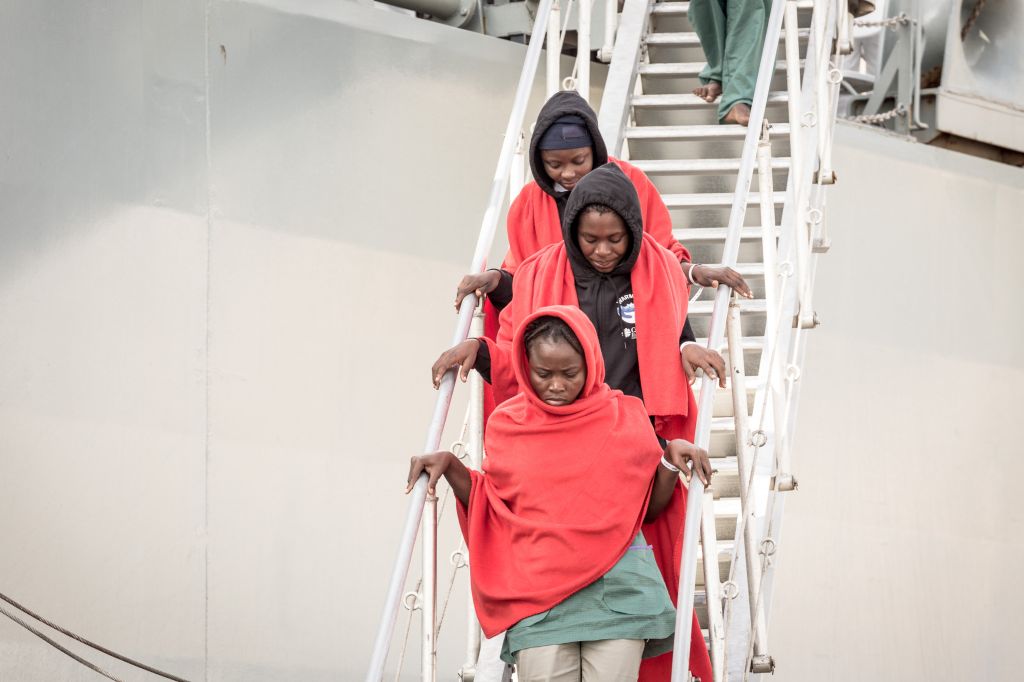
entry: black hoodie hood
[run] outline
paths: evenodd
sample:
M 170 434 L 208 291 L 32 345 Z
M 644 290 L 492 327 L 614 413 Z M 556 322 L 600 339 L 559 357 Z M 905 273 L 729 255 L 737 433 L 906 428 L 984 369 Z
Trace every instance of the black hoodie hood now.
M 587 102 L 575 91 L 560 91 L 552 96 L 543 106 L 538 116 L 530 144 L 530 162 L 534 180 L 548 194 L 557 198 L 554 183 L 546 173 L 540 155 L 539 143 L 544 134 L 553 123 L 564 115 L 575 115 L 581 117 L 589 132 L 593 142 L 593 168 L 597 168 L 608 163 L 607 149 L 600 133 L 596 114 Z
M 632 182 L 615 163 L 607 163 L 584 176 L 577 184 L 569 196 L 562 221 L 562 232 L 569 260 L 576 278 L 602 275 L 587 261 L 579 247 L 577 236 L 578 219 L 587 205 L 602 204 L 613 209 L 625 223 L 630 237 L 630 247 L 623 259 L 607 276 L 628 275 L 636 262 L 641 248 L 643 231 L 642 216 L 638 195 Z

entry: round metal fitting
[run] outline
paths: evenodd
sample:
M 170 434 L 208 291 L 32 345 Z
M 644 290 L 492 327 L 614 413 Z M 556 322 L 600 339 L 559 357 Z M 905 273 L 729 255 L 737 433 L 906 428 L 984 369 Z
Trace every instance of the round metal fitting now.
M 450 561 L 456 570 L 465 567 L 469 566 L 468 557 L 463 550 L 455 550 L 450 557 Z
M 562 82 L 562 90 L 577 90 L 577 84 L 576 79 L 571 76 L 565 77 Z
M 761 554 L 767 557 L 773 556 L 777 548 L 776 542 L 772 538 L 768 537 L 761 541 L 760 546 Z
M 463 441 L 459 440 L 454 442 L 450 447 L 450 452 L 456 455 L 457 458 L 461 460 L 466 458 L 469 455 L 466 449 L 466 445 Z
M 722 592 L 725 597 L 731 600 L 736 598 L 739 593 L 738 585 L 733 581 L 730 580 L 725 582 L 721 586 Z
M 407 610 L 414 611 L 421 608 L 421 595 L 417 592 L 410 591 L 406 593 L 403 598 L 403 604 Z
M 750 433 L 750 444 L 754 447 L 759 448 L 765 446 L 768 439 L 766 433 L 762 430 L 758 429 Z
M 795 270 L 793 264 L 788 261 L 784 261 L 777 265 L 777 270 L 778 274 L 784 277 L 789 277 L 793 275 Z
M 823 212 L 818 208 L 812 208 L 807 211 L 808 222 L 812 224 L 816 225 L 822 222 L 823 216 Z
M 817 117 L 816 113 L 812 111 L 808 111 L 803 114 L 802 119 L 802 126 L 810 128 L 816 126 L 817 122 Z
M 837 68 L 833 68 L 829 70 L 828 76 L 828 80 L 831 84 L 835 85 L 839 84 L 843 80 L 843 76 L 841 71 Z
M 787 366 L 786 373 L 786 378 L 791 381 L 795 382 L 799 380 L 801 372 L 799 367 L 795 364 L 791 364 Z

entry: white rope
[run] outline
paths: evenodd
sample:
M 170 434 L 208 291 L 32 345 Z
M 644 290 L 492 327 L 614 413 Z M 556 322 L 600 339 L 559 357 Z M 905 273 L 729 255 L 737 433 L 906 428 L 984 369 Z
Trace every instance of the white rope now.
M 409 609 L 409 615 L 403 641 L 403 645 L 400 651 L 399 657 L 394 680 L 400 682 L 401 675 L 403 667 L 408 644 L 415 607 Z M 422 586 L 422 577 L 417 584 L 415 592 L 418 593 Z

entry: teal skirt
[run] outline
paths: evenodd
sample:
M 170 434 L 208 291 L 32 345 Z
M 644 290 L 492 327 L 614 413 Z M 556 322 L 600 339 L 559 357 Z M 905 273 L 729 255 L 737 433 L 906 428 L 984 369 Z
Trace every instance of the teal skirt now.
M 675 624 L 675 610 L 651 549 L 641 532 L 622 558 L 603 576 L 550 609 L 523 619 L 511 627 L 506 633 L 501 658 L 507 663 L 513 663 L 515 654 L 523 649 L 575 642 L 615 639 L 647 639 L 644 658 L 660 655 L 671 650 Z

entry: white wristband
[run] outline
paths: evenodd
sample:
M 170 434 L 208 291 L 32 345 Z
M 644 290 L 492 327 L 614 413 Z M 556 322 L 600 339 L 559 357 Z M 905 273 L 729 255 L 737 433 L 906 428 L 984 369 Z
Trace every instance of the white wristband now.
M 664 455 L 663 455 L 661 459 L 661 465 L 667 469 L 675 473 L 679 473 L 680 469 L 668 461 Z
M 699 342 L 695 341 L 684 341 L 680 346 L 680 352 L 682 352 L 685 347 L 690 344 L 694 344 L 699 345 Z
M 694 269 L 699 265 L 695 263 L 691 263 L 689 268 L 687 272 L 687 279 L 691 284 L 695 284 L 692 274 Z

